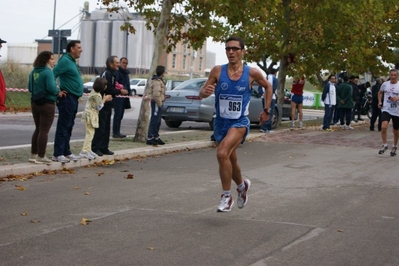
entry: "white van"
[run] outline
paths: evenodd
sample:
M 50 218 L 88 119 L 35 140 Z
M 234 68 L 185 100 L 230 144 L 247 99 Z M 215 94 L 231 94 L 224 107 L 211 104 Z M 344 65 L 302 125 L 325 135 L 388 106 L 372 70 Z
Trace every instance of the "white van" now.
M 134 78 L 130 80 L 130 84 L 131 92 L 132 95 L 138 95 L 142 96 L 144 93 L 145 88 L 147 83 L 147 79 L 138 78 Z

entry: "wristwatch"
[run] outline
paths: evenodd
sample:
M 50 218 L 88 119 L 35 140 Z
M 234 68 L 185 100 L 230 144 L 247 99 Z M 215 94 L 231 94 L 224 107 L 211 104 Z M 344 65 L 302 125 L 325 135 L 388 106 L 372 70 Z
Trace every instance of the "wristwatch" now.
M 271 110 L 271 108 L 265 108 L 264 111 L 266 114 L 270 114 Z

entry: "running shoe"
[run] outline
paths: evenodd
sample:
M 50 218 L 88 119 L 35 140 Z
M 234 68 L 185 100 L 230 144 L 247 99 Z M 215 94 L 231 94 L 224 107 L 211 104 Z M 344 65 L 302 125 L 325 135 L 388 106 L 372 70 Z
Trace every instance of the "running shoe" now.
M 245 179 L 244 181 L 245 187 L 243 191 L 239 191 L 238 187 L 237 190 L 238 194 L 237 203 L 238 208 L 244 208 L 248 201 L 248 198 L 247 193 L 250 187 L 251 183 L 249 179 Z
M 221 196 L 221 200 L 217 210 L 217 212 L 229 212 L 232 208 L 234 205 L 234 200 L 233 200 L 231 195 L 229 196 L 225 196 L 223 193 Z
M 27 160 L 30 162 L 35 163 L 37 158 L 38 158 L 38 154 L 31 154 L 30 158 Z
M 58 157 L 52 156 L 52 161 L 54 161 L 62 163 L 69 163 L 70 161 L 70 159 L 66 158 L 66 157 L 62 155 L 60 156 L 56 156 Z
M 72 160 L 76 162 L 77 161 L 81 159 L 81 157 L 77 155 L 71 154 L 64 157 L 69 158 L 67 159 Z
M 38 157 L 35 162 L 37 164 L 46 164 L 48 165 L 52 163 L 52 160 L 51 160 L 45 156 L 43 157 L 38 156 Z
M 379 150 L 379 154 L 384 154 L 385 151 L 388 150 L 388 146 L 383 145 L 381 150 Z
M 95 158 L 96 157 L 92 156 L 93 155 L 89 152 L 88 151 L 86 152 L 81 151 L 79 154 L 79 155 L 81 158 L 85 158 L 89 160 L 91 160 Z
M 390 153 L 391 156 L 396 156 L 396 153 L 397 147 L 392 147 L 392 149 Z

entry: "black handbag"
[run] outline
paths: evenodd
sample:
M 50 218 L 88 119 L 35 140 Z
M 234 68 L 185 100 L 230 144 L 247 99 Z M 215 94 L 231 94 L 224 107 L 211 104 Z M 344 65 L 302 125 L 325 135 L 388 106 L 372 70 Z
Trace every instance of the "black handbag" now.
M 46 94 L 44 92 L 40 92 L 36 94 L 34 92 L 34 84 L 33 75 L 31 76 L 32 88 L 32 102 L 33 102 L 37 105 L 44 105 L 47 101 Z

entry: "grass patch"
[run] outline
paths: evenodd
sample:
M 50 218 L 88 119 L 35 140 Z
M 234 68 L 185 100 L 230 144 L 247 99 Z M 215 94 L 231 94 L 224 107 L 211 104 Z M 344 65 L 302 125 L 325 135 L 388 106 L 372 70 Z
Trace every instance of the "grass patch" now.
M 26 112 L 31 110 L 31 106 L 30 93 L 26 92 L 7 91 L 6 96 L 6 103 L 5 101 L 6 108 L 8 112 Z

